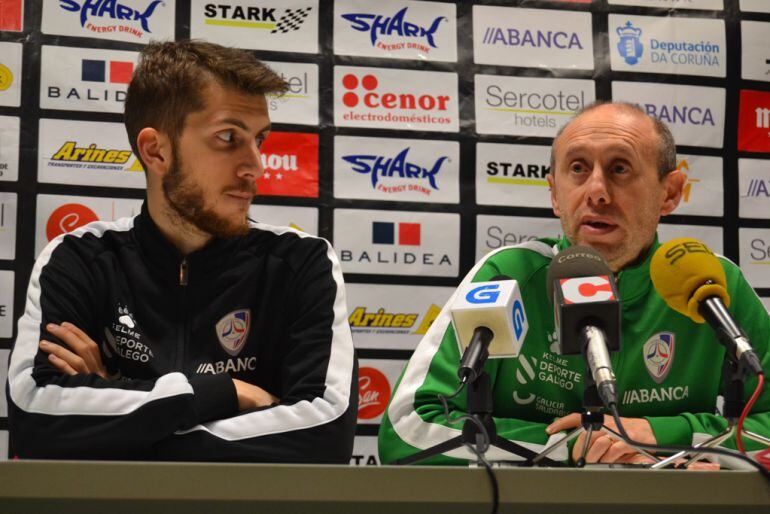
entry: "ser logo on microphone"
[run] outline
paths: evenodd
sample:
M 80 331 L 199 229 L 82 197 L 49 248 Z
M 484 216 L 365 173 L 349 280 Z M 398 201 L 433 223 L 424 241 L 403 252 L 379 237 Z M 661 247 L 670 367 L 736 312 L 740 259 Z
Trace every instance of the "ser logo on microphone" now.
M 494 303 L 498 300 L 500 293 L 500 286 L 496 284 L 489 285 L 484 285 L 473 289 L 466 294 L 466 302 L 473 304 L 485 304 Z
M 559 281 L 563 296 L 566 304 L 572 304 L 598 302 L 616 300 L 608 275 L 598 275 L 600 276 L 581 277 L 562 279 Z
M 674 245 L 666 251 L 665 256 L 669 265 L 673 265 L 680 259 L 690 253 L 701 253 L 713 255 L 713 252 L 702 242 L 695 240 L 687 240 L 685 241 Z
M 522 303 L 517 299 L 514 303 L 512 312 L 513 314 L 513 321 L 514 333 L 517 341 L 521 341 L 525 326 L 526 322 L 526 318 L 523 307 Z

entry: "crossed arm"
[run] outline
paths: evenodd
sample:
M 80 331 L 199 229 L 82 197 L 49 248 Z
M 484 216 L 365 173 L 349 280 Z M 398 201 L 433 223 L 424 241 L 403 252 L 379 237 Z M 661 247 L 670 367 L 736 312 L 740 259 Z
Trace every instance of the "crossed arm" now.
M 102 361 L 98 345 L 83 331 L 72 323 L 65 322 L 60 325 L 50 323 L 45 327 L 50 333 L 67 345 L 66 347 L 42 339 L 39 344 L 40 349 L 48 355 L 49 362 L 61 372 L 68 375 L 87 374 L 95 374 L 103 379 L 118 379 L 119 375 L 109 375 Z M 257 386 L 238 379 L 232 379 L 238 399 L 238 408 L 240 412 L 273 405 L 279 403 L 279 399 L 263 389 Z

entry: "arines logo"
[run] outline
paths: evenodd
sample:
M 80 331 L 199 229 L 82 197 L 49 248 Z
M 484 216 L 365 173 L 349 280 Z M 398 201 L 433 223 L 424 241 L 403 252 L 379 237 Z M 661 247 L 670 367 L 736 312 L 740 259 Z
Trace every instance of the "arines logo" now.
M 79 13 L 80 26 L 95 33 L 112 33 L 116 32 L 127 33 L 140 38 L 147 33 L 151 33 L 149 22 L 158 7 L 163 5 L 163 0 L 154 0 L 142 11 L 133 8 L 136 2 L 109 0 L 59 0 L 59 7 L 64 11 Z
M 416 191 L 427 196 L 439 189 L 436 180 L 443 163 L 449 159 L 448 155 L 439 157 L 431 167 L 423 167 L 408 160 L 409 146 L 401 151 L 394 157 L 388 157 L 380 155 L 346 155 L 341 158 L 350 164 L 353 171 L 370 176 L 372 188 L 387 193 L 398 193 L 406 191 Z M 380 178 L 393 179 L 384 183 L 380 182 Z M 399 184 L 398 178 L 409 182 Z
M 447 21 L 446 17 L 442 16 L 436 17 L 430 25 L 426 27 L 406 21 L 408 8 L 404 7 L 391 17 L 376 14 L 364 13 L 349 13 L 340 15 L 346 20 L 350 22 L 353 29 L 362 32 L 369 32 L 371 45 L 386 51 L 398 51 L 408 49 L 416 49 L 428 54 L 432 48 L 437 48 L 434 35 L 443 21 Z M 404 41 L 386 43 L 378 39 L 383 36 L 391 38 L 397 36 L 404 39 Z
M 127 163 L 132 155 L 132 150 L 108 149 L 99 148 L 96 144 L 92 143 L 85 147 L 78 147 L 76 141 L 66 141 L 50 158 L 52 162 L 65 163 L 101 164 L 112 165 L 112 169 L 124 169 L 121 165 Z M 91 167 L 101 167 L 99 166 L 88 166 Z
M 351 313 L 348 320 L 353 334 L 364 333 L 391 334 L 407 334 L 424 335 L 442 309 L 437 305 L 431 304 L 423 315 L 422 322 L 412 331 L 420 317 L 420 313 L 408 313 L 389 312 L 384 308 L 380 308 L 375 311 L 368 311 L 365 306 L 357 306 Z
M 292 9 L 284 9 L 260 7 L 209 3 L 204 6 L 204 24 L 208 25 L 265 30 L 272 34 L 278 33 L 283 34 L 299 30 L 311 12 L 312 7 Z

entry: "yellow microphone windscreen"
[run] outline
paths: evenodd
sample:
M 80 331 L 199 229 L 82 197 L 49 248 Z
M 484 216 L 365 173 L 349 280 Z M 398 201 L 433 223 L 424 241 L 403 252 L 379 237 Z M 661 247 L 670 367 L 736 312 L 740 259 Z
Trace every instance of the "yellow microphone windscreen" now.
M 719 296 L 725 305 L 729 307 L 730 299 L 726 289 L 726 278 L 724 270 L 718 259 L 706 245 L 696 239 L 684 237 L 671 240 L 661 245 L 652 258 L 650 268 L 650 276 L 657 292 L 671 308 L 701 324 L 705 321 L 698 311 L 701 301 L 710 296 Z

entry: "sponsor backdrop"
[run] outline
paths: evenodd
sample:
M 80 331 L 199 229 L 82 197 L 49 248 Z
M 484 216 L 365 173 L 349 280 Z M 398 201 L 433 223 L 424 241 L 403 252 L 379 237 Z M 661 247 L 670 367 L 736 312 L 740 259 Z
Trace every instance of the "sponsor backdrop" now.
M 250 216 L 267 224 L 289 225 L 333 241 L 345 273 L 351 329 L 361 362 L 359 428 L 352 465 L 378 464 L 375 433 L 404 364 L 462 277 L 486 252 L 543 236 L 559 236 L 562 228 L 551 212 L 546 177 L 550 172 L 550 140 L 576 110 L 596 99 L 619 99 L 637 104 L 672 127 L 678 146 L 677 166 L 688 176 L 681 206 L 661 225 L 660 238 L 694 235 L 741 265 L 766 305 L 770 306 L 770 37 L 770 2 L 763 0 L 517 0 L 502 1 L 238 0 L 211 2 L 204 0 L 1 0 L 0 5 L 0 377 L 2 381 L 34 259 L 51 238 L 94 220 L 110 220 L 138 213 L 144 194 L 144 171 L 132 152 L 121 122 L 125 92 L 141 48 L 153 39 L 200 38 L 252 51 L 289 81 L 288 94 L 267 98 L 274 131 L 263 147 L 264 174 Z M 7 422 L 4 395 L 0 403 L 0 455 L 5 458 Z

